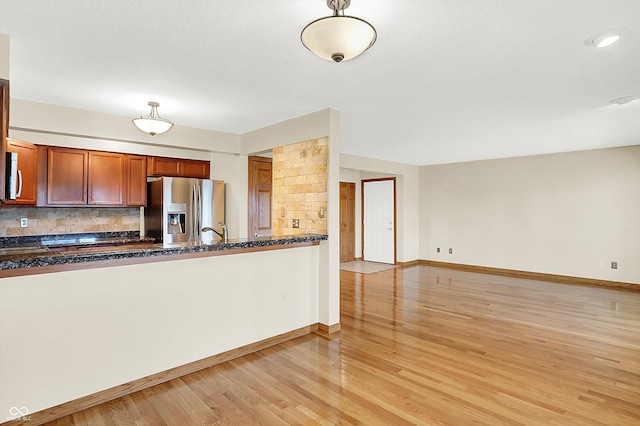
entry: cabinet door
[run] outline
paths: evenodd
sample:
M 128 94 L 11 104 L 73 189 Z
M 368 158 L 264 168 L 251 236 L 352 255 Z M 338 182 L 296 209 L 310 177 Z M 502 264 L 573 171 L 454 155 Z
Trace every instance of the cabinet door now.
M 181 176 L 181 159 L 158 157 L 149 157 L 147 165 L 147 176 L 162 176 L 177 177 Z
M 145 206 L 146 204 L 147 160 L 145 156 L 133 155 L 126 155 L 125 160 L 125 182 L 127 190 L 126 193 L 126 204 L 129 206 Z
M 182 160 L 182 172 L 181 176 L 191 178 L 210 179 L 210 161 L 188 160 Z
M 48 149 L 47 190 L 47 203 L 50 205 L 76 205 L 87 204 L 87 183 L 88 151 L 75 149 L 52 147 Z
M 124 158 L 124 154 L 107 152 L 89 151 L 88 182 L 88 204 L 93 205 L 123 205 L 124 179 L 125 175 Z
M 18 155 L 18 194 L 16 200 L 7 200 L 6 203 L 10 205 L 36 205 L 37 199 L 37 149 L 36 145 L 23 141 L 11 139 L 7 139 L 9 152 L 16 152 Z

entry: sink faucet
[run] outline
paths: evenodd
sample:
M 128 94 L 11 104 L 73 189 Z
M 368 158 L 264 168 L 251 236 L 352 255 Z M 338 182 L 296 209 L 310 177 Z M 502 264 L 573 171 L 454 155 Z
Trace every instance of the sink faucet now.
M 222 232 L 218 232 L 215 228 L 211 227 L 203 227 L 200 232 L 212 231 L 216 234 L 221 237 L 224 243 L 228 243 L 228 232 L 226 224 L 221 221 L 217 222 L 222 226 Z

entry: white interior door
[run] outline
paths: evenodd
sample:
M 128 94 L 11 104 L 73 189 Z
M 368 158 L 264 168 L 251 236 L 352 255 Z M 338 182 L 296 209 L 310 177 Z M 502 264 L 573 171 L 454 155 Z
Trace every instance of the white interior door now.
M 364 247 L 363 259 L 367 261 L 372 261 L 384 263 L 395 264 L 395 258 L 395 184 L 395 180 L 380 180 L 378 181 L 363 181 L 363 216 L 364 228 L 363 232 L 364 240 Z

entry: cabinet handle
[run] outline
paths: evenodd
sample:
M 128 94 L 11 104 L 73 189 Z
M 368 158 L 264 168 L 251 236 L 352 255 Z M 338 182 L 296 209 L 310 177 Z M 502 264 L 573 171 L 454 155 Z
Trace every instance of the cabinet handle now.
M 17 173 L 18 179 L 18 188 L 16 196 L 16 198 L 19 198 L 21 195 L 21 193 L 23 185 L 23 181 L 22 177 L 21 170 L 18 169 Z

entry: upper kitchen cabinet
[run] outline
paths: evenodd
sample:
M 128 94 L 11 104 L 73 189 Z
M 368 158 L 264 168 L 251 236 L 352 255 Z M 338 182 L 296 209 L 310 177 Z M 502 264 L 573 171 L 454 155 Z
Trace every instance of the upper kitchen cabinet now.
M 126 206 L 146 206 L 147 184 L 147 157 L 139 155 L 132 155 L 126 154 L 125 159 Z
M 16 200 L 6 199 L 6 205 L 36 205 L 37 201 L 37 146 L 28 142 L 12 139 L 7 139 L 7 151 L 17 153 L 17 170 L 16 193 Z
M 193 160 L 159 157 L 148 157 L 147 162 L 147 176 L 157 176 L 180 177 L 210 179 L 210 161 Z
M 181 176 L 181 160 L 175 158 L 153 157 L 147 157 L 147 176 L 160 176 L 177 177 Z
M 188 160 L 182 160 L 182 176 L 184 177 L 206 179 L 210 178 L 210 161 Z
M 88 184 L 87 178 L 88 172 L 88 151 L 83 150 L 53 147 L 48 148 L 47 163 L 47 186 L 46 191 L 47 197 L 45 202 L 49 205 L 61 205 L 65 206 L 74 205 L 86 205 Z
M 91 205 L 123 205 L 124 195 L 124 188 L 125 169 L 124 154 L 117 153 L 88 151 L 88 192 L 87 203 Z
M 47 167 L 45 171 L 41 169 L 40 173 L 46 175 L 46 188 L 41 187 L 40 205 L 57 206 L 105 206 L 109 207 L 142 206 L 146 205 L 146 156 L 55 147 L 39 147 L 47 153 L 40 153 L 40 157 L 47 156 Z

